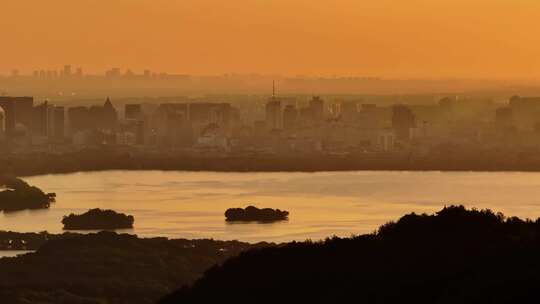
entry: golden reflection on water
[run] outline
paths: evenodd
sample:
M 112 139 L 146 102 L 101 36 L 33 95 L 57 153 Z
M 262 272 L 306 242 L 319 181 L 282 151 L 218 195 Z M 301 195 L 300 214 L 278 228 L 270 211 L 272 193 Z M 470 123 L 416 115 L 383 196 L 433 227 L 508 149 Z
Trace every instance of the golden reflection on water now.
M 533 218 L 540 216 L 540 173 L 407 172 L 331 172 L 309 173 L 226 173 L 204 172 L 116 171 L 39 176 L 25 179 L 30 183 L 50 192 L 58 193 L 57 201 L 50 210 L 28 211 L 0 215 L 0 230 L 62 232 L 61 217 L 72 212 L 79 213 L 92 208 L 106 208 L 135 215 L 135 229 L 126 232 L 146 236 L 164 236 L 176 238 L 196 238 L 237 239 L 250 242 L 319 239 L 335 235 L 342 236 L 372 232 L 380 225 L 410 212 L 433 212 L 450 203 L 461 203 L 469 207 L 488 208 L 510 215 Z M 284 209 L 291 212 L 290 221 L 270 224 L 227 224 L 222 213 L 229 207 L 244 207 L 251 204 L 258 206 Z

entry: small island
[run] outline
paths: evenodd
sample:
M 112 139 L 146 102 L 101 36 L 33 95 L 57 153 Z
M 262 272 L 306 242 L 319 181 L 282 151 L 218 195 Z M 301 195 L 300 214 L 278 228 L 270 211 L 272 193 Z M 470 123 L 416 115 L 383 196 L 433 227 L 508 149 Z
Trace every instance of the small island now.
M 64 230 L 103 230 L 126 229 L 133 228 L 134 220 L 133 216 L 115 212 L 116 211 L 110 210 L 92 209 L 81 215 L 71 214 L 68 216 L 64 216 L 62 222 L 64 226 Z
M 228 209 L 225 213 L 226 221 L 231 222 L 248 222 L 252 221 L 263 222 L 272 222 L 288 220 L 289 212 L 276 209 L 272 209 L 268 208 L 260 209 L 254 206 L 250 206 L 244 209 L 240 208 L 234 208 Z
M 8 212 L 12 212 L 24 210 L 44 209 L 48 209 L 51 203 L 55 202 L 56 194 L 54 193 L 46 193 L 37 187 L 31 186 L 21 179 L 14 177 L 0 176 L 0 202 L 0 211 Z

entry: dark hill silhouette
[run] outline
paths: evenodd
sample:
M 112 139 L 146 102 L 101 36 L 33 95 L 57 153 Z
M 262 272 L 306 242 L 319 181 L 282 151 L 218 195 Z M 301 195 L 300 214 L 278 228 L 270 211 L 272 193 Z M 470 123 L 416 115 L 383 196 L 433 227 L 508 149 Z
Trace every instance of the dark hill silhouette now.
M 273 222 L 287 220 L 289 215 L 289 211 L 283 211 L 278 209 L 274 210 L 275 209 L 266 208 L 260 209 L 253 206 L 249 206 L 245 209 L 239 208 L 234 208 L 228 209 L 225 213 L 226 220 L 230 222 L 243 221 Z
M 13 304 L 27 304 L 31 303 L 50 304 L 64 303 L 69 304 L 87 303 L 98 304 L 112 304 L 116 303 L 145 304 L 155 303 L 162 296 L 173 291 L 177 286 L 190 283 L 201 276 L 209 267 L 254 246 L 269 246 L 265 243 L 254 245 L 233 241 L 195 240 L 170 240 L 163 238 L 142 239 L 132 235 L 109 232 L 102 232 L 95 234 L 82 235 L 78 234 L 48 235 L 53 239 L 39 245 L 38 252 L 14 258 L 0 258 L 0 303 Z
M 540 284 L 540 221 L 524 221 L 514 217 L 508 218 L 487 210 L 467 210 L 461 206 L 451 206 L 433 215 L 408 214 L 397 222 L 384 225 L 376 233 L 345 239 L 335 238 L 320 242 L 290 243 L 282 246 L 251 250 L 207 271 L 203 278 L 190 287 L 184 287 L 162 300 L 160 304 L 183 303 L 206 303 L 212 300 L 218 300 L 223 303 L 246 303 L 256 301 L 268 303 L 502 303 L 537 303 L 537 291 Z
M 134 218 L 133 216 L 115 212 L 116 211 L 110 210 L 92 209 L 85 213 L 80 215 L 71 214 L 63 217 L 62 221 L 65 230 L 94 230 L 105 229 L 109 230 L 118 229 L 126 229 L 133 228 Z
M 0 192 L 0 211 L 11 212 L 29 209 L 45 209 L 49 208 L 51 203 L 55 202 L 56 193 L 45 193 L 37 187 L 31 186 L 19 178 L 4 176 L 0 176 L 0 189 L 5 189 Z

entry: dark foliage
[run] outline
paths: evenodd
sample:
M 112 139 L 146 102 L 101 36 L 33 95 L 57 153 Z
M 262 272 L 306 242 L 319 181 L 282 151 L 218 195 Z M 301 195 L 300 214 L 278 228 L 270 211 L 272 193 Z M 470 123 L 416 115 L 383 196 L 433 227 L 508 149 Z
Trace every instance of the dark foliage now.
M 247 221 L 270 222 L 287 220 L 289 215 L 289 211 L 284 211 L 277 209 L 276 210 L 268 208 L 260 209 L 253 206 L 249 206 L 245 209 L 239 208 L 234 208 L 228 209 L 225 213 L 226 220 L 231 222 L 238 221 Z
M 46 232 L 34 233 L 22 233 L 7 231 L 0 231 L 0 250 L 36 250 L 48 241 L 50 240 L 57 239 L 70 236 L 70 234 L 56 235 L 50 234 Z
M 85 213 L 80 215 L 71 214 L 63 217 L 62 221 L 65 230 L 90 230 L 107 229 L 111 230 L 116 229 L 126 229 L 133 228 L 134 218 L 133 216 L 115 212 L 116 211 L 110 210 L 92 209 Z
M 142 239 L 126 234 L 120 235 L 110 231 L 87 235 L 69 234 L 58 236 L 42 245 L 37 252 L 15 258 L 0 258 L 0 303 L 18 304 L 27 303 L 54 304 L 95 303 L 106 304 L 121 303 L 138 304 L 155 303 L 158 299 L 178 286 L 190 283 L 201 276 L 206 269 L 252 246 L 268 246 L 268 244 L 251 245 L 233 241 L 228 242 L 208 240 L 169 240 L 165 238 Z
M 448 146 L 434 147 L 430 153 L 421 157 L 411 154 L 409 150 L 393 153 L 367 154 L 360 151 L 344 155 L 331 155 L 323 153 L 275 155 L 207 155 L 184 153 L 147 153 L 131 149 L 126 150 L 104 146 L 60 154 L 54 153 L 0 153 L 0 167 L 4 173 L 20 176 L 106 170 L 168 170 L 242 172 L 289 172 L 300 171 L 305 172 L 326 171 L 371 170 L 408 170 L 507 171 L 540 171 L 540 152 L 536 149 L 526 151 L 512 145 L 503 149 L 483 148 L 480 144 L 472 147 Z
M 247 303 L 256 299 L 260 302 L 287 303 L 522 303 L 538 303 L 537 292 L 540 282 L 540 221 L 523 221 L 517 218 L 508 218 L 490 211 L 467 210 L 461 206 L 446 208 L 434 215 L 408 214 L 397 222 L 383 225 L 377 233 L 346 239 L 335 238 L 320 242 L 291 243 L 283 246 L 250 250 L 206 272 L 205 276 L 190 287 L 184 287 L 162 300 L 160 304 L 181 303 L 206 303 L 214 299 L 224 303 Z
M 56 193 L 45 193 L 40 189 L 36 187 L 28 185 L 27 183 L 20 179 L 13 177 L 0 176 L 0 189 L 6 189 L 0 192 L 0 211 L 9 212 L 31 209 L 45 209 L 49 208 L 51 203 L 55 202 Z

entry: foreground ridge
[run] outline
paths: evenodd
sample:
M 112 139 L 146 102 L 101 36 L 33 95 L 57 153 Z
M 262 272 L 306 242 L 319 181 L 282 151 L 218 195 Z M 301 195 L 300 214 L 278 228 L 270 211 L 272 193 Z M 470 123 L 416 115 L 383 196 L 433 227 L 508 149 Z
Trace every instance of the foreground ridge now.
M 468 210 L 462 206 L 449 206 L 433 215 L 411 213 L 394 222 L 384 225 L 375 233 L 346 239 L 334 238 L 319 242 L 295 242 L 277 247 L 249 250 L 206 272 L 205 276 L 190 287 L 184 287 L 163 299 L 160 304 L 179 303 L 203 303 L 209 300 L 233 301 L 244 303 L 254 299 L 263 299 L 267 302 L 322 301 L 329 303 L 349 303 L 351 299 L 363 303 L 527 303 L 535 299 L 537 287 L 540 281 L 540 221 L 521 220 L 515 217 L 506 218 L 489 210 Z

